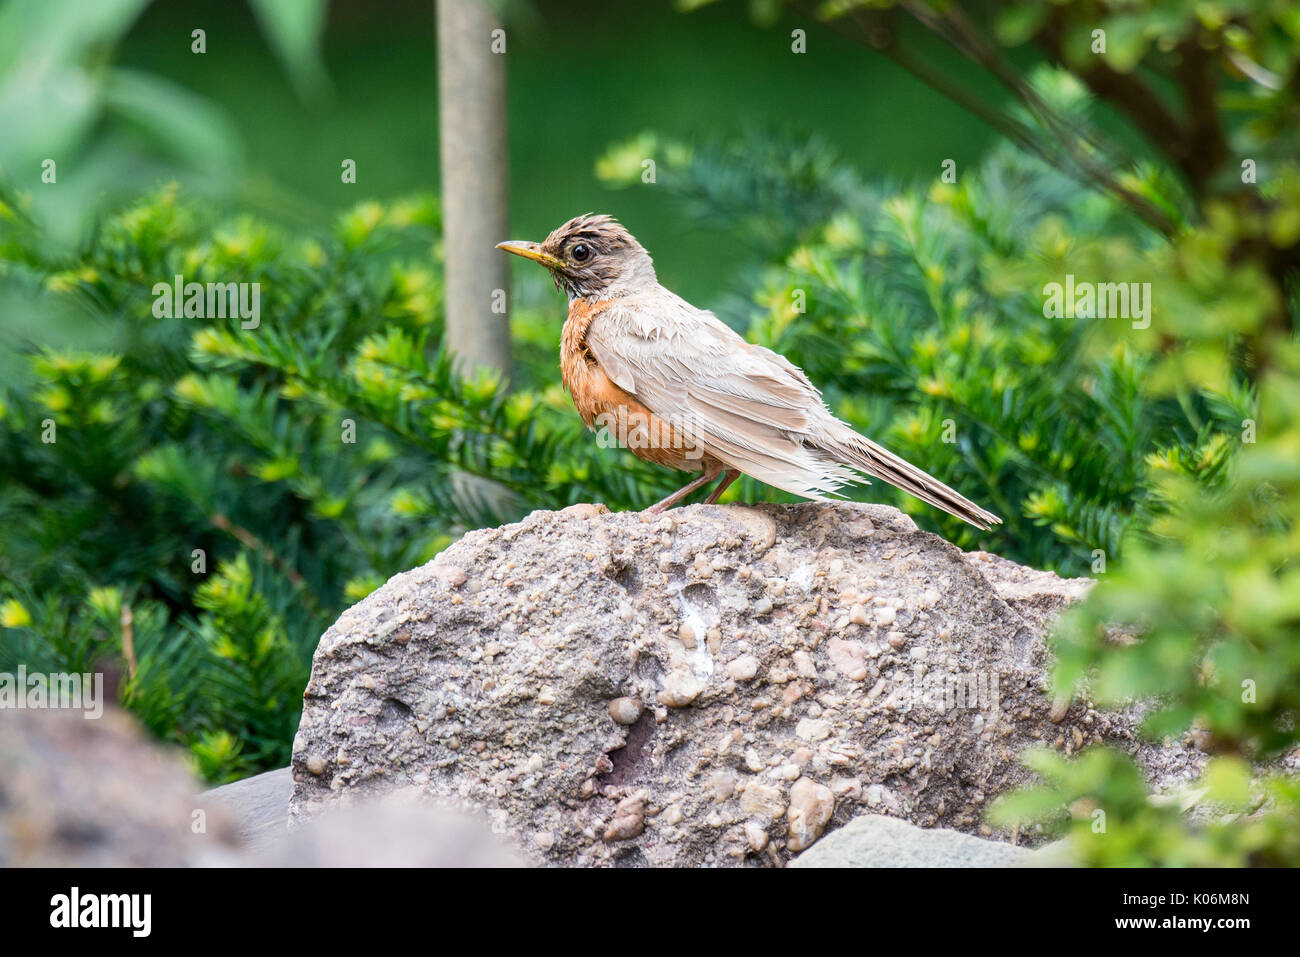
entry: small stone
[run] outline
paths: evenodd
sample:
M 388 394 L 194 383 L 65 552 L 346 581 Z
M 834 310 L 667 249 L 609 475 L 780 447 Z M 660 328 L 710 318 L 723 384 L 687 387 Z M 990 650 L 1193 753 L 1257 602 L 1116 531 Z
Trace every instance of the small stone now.
M 544 685 L 538 694 L 537 699 L 540 704 L 547 705 L 554 704 L 556 700 L 556 692 L 550 685 Z
M 764 784 L 750 779 L 740 799 L 741 809 L 745 814 L 770 820 L 775 820 L 785 811 L 786 805 L 782 789 L 778 787 Z
M 744 826 L 744 833 L 751 849 L 756 853 L 761 852 L 766 846 L 769 839 L 769 835 L 763 826 L 758 821 L 747 821 Z
M 773 606 L 771 600 L 766 597 L 761 597 L 753 603 L 753 611 L 755 615 L 761 616 L 766 615 L 771 612 Z
M 690 624 L 683 622 L 679 627 L 678 632 L 678 636 L 688 650 L 696 648 L 696 637 L 694 629 Z
M 831 788 L 832 793 L 837 797 L 846 796 L 853 798 L 857 798 L 861 792 L 861 785 L 860 780 L 854 777 L 837 776 L 832 779 Z
M 716 653 L 720 650 L 722 641 L 722 634 L 719 628 L 713 628 L 708 631 L 706 636 L 707 642 L 710 652 Z
M 867 625 L 869 621 L 866 609 L 864 605 L 857 603 L 850 608 L 849 615 L 849 622 L 853 624 L 862 625 Z
M 658 702 L 668 708 L 678 708 L 685 707 L 693 702 L 704 690 L 704 684 L 688 671 L 682 669 L 678 669 L 669 673 L 665 679 L 664 688 L 655 696 Z
M 860 642 L 850 641 L 836 637 L 829 641 L 827 649 L 831 662 L 841 674 L 853 681 L 862 681 L 867 677 L 867 673 L 864 662 L 866 654 L 866 647 Z
M 616 808 L 613 818 L 603 834 L 603 840 L 608 843 L 632 838 L 641 834 L 644 829 L 645 806 L 649 793 L 643 788 L 620 801 Z
M 834 812 L 834 796 L 830 789 L 805 777 L 797 780 L 791 789 L 787 820 L 789 828 L 789 848 L 797 853 L 807 848 L 819 838 Z
M 713 792 L 714 799 L 719 802 L 724 802 L 730 799 L 734 793 L 736 785 L 736 781 L 732 773 L 725 771 L 717 771 L 711 776 L 709 784 Z
M 430 571 L 449 588 L 455 588 L 464 584 L 468 578 L 464 569 L 457 566 L 435 564 Z
M 317 754 L 308 755 L 306 762 L 306 769 L 314 776 L 318 776 L 324 772 L 326 768 L 326 762 L 324 758 Z
M 803 718 L 796 724 L 795 735 L 802 740 L 813 742 L 825 739 L 830 735 L 830 726 L 827 721 L 819 719 Z
M 810 655 L 805 651 L 800 650 L 794 653 L 793 658 L 794 667 L 800 676 L 814 680 L 817 676 L 817 671 Z
M 875 618 L 877 625 L 883 627 L 887 627 L 891 625 L 896 621 L 897 615 L 897 611 L 893 606 L 886 605 L 876 609 Z
M 759 665 L 756 656 L 746 654 L 733 660 L 727 664 L 726 669 L 730 677 L 737 681 L 745 682 L 751 680 L 756 676 Z
M 643 705 L 640 699 L 632 697 L 620 697 L 610 701 L 608 707 L 611 718 L 620 725 L 631 725 L 639 719 L 643 711 Z

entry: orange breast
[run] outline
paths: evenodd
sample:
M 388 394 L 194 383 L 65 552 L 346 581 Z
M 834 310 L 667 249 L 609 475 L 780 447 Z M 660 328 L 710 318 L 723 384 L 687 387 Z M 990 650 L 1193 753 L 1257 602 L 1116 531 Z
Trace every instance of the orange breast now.
M 692 437 L 674 427 L 612 381 L 599 364 L 587 345 L 586 334 L 591 323 L 608 301 L 575 300 L 571 306 L 561 337 L 561 370 L 562 380 L 585 424 L 594 429 L 606 428 L 620 445 L 629 449 L 640 458 L 661 465 L 688 471 L 697 471 L 714 465 L 712 457 L 702 451 Z

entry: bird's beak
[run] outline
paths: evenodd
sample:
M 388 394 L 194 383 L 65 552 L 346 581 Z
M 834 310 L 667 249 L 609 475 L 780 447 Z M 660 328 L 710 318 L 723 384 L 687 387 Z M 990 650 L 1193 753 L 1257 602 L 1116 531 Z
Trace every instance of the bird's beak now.
M 555 269 L 564 265 L 561 260 L 543 251 L 539 243 L 524 241 L 508 241 L 497 244 L 495 248 L 500 249 L 533 261 L 540 263 L 550 269 Z

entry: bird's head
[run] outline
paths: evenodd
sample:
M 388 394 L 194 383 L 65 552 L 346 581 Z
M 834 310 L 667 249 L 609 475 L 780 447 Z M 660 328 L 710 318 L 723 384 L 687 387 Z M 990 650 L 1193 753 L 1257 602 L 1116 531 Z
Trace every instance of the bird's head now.
M 586 214 L 570 220 L 556 229 L 541 243 L 522 241 L 501 242 L 496 248 L 539 262 L 550 270 L 557 287 L 566 292 L 570 300 L 592 297 L 607 298 L 629 294 L 655 285 L 657 281 L 651 258 L 644 248 L 623 226 L 610 216 Z

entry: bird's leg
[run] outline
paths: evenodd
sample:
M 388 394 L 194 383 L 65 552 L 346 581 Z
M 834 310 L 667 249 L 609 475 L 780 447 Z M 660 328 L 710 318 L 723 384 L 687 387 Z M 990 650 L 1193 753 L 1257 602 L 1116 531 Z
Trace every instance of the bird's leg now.
M 649 507 L 646 511 L 650 514 L 658 514 L 680 501 L 702 486 L 716 479 L 721 472 L 720 467 L 706 472 L 659 502 Z
M 739 469 L 727 469 L 723 479 L 706 500 L 705 504 L 713 504 L 717 502 L 721 496 L 730 485 L 740 477 L 741 473 Z

